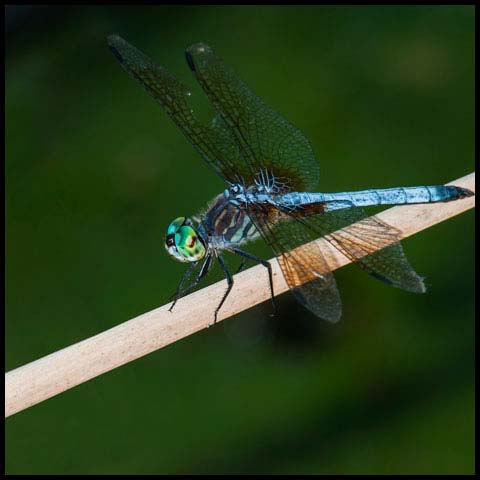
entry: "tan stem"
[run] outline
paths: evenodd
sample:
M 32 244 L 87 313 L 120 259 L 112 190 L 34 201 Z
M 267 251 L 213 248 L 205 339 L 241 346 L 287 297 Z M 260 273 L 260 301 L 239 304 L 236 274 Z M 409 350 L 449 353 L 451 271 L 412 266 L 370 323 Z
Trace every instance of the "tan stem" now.
M 6 373 L 5 378 L 5 416 L 7 417 L 111 370 L 145 355 L 205 328 L 211 323 L 214 310 L 226 288 L 227 281 L 223 280 L 193 293 L 181 299 L 172 312 L 168 311 L 170 304 L 152 310 L 108 330 Z M 398 206 L 379 213 L 377 217 L 401 231 L 402 237 L 407 237 L 474 207 L 475 196 L 445 203 Z M 218 315 L 218 322 L 269 299 L 270 293 L 266 269 L 259 265 L 236 275 L 233 290 Z M 318 243 L 328 259 L 332 270 L 351 262 L 322 239 L 318 239 Z M 275 295 L 281 294 L 288 289 L 276 259 L 271 259 Z M 451 183 L 475 191 L 475 172 Z

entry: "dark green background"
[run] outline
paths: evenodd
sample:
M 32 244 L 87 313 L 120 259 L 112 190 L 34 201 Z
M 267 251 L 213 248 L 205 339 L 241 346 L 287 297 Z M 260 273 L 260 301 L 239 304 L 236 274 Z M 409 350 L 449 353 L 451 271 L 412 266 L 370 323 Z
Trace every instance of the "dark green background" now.
M 6 81 L 6 371 L 94 335 L 167 302 L 186 266 L 169 260 L 162 243 L 167 224 L 176 216 L 195 213 L 224 187 L 158 106 L 120 68 L 106 46 L 105 37 L 115 31 L 191 85 L 195 106 L 203 119 L 208 117 L 207 103 L 184 62 L 184 47 L 199 40 L 210 44 L 262 98 L 302 130 L 311 141 L 321 165 L 321 189 L 326 191 L 443 183 L 474 171 L 474 7 L 227 7 L 7 8 Z M 474 215 L 472 210 L 404 241 L 409 259 L 430 287 L 425 295 L 414 295 L 383 285 L 351 265 L 336 274 L 344 305 L 342 322 L 334 326 L 316 319 L 285 294 L 278 300 L 278 316 L 269 319 L 269 305 L 260 306 L 88 382 L 6 420 L 6 473 L 472 473 L 474 469 Z M 270 257 L 267 247 L 253 244 L 252 251 Z M 206 283 L 221 277 L 215 270 Z

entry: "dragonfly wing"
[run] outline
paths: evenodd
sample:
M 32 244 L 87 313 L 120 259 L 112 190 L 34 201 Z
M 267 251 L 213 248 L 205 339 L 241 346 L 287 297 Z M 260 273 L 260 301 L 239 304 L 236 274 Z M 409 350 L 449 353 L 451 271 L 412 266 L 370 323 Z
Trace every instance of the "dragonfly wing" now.
M 205 44 L 195 44 L 188 48 L 186 54 L 188 64 L 205 92 L 223 121 L 216 124 L 222 130 L 226 125 L 230 131 L 230 137 L 237 145 L 239 154 L 235 160 L 237 170 L 247 184 L 252 184 L 260 170 L 269 172 L 291 189 L 302 191 L 314 190 L 319 178 L 319 167 L 310 144 L 304 135 L 280 115 L 268 106 L 242 82 L 231 68 L 227 65 Z
M 400 240 L 400 231 L 374 216 L 369 216 L 361 209 L 357 207 L 348 209 L 335 211 L 316 216 L 302 218 L 301 221 L 313 231 L 324 237 L 343 254 L 371 275 L 388 284 L 411 292 L 422 293 L 427 290 L 422 278 L 415 272 L 405 256 Z
M 286 214 L 272 207 L 267 208 L 257 205 L 251 205 L 248 210 L 248 214 L 263 237 L 273 250 L 280 265 L 283 275 L 295 298 L 317 316 L 332 322 L 338 321 L 341 316 L 341 301 L 334 277 L 320 249 L 314 244 L 307 247 L 302 245 L 314 239 L 308 230 L 300 223 L 292 219 Z
M 110 48 L 122 66 L 162 107 L 204 159 L 215 171 L 221 178 L 227 181 L 235 181 L 237 170 L 234 160 L 238 155 L 234 152 L 238 149 L 233 138 L 225 133 L 218 135 L 218 127 L 214 126 L 219 122 L 214 120 L 210 126 L 206 126 L 197 121 L 187 100 L 190 95 L 188 88 L 166 70 L 152 61 L 151 59 L 117 35 L 110 35 L 107 40 Z

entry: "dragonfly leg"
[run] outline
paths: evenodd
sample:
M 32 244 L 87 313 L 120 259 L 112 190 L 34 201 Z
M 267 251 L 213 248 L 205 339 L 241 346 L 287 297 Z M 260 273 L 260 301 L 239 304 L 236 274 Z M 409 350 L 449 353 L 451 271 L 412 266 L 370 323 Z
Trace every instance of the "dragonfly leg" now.
M 210 269 L 212 261 L 212 255 L 210 254 L 205 257 L 205 258 L 198 274 L 194 281 L 190 285 L 184 289 L 181 288 L 185 282 L 190 276 L 191 273 L 197 264 L 193 264 L 190 268 L 188 268 L 184 275 L 183 275 L 176 292 L 172 297 L 173 298 L 173 302 L 169 309 L 170 313 L 172 311 L 178 299 L 184 296 L 192 290 L 193 290 L 203 277 L 207 274 Z
M 272 306 L 272 311 L 271 316 L 274 316 L 276 310 L 275 305 L 273 283 L 273 275 L 271 266 L 269 262 L 265 260 L 255 256 L 243 250 L 234 247 L 229 249 L 231 251 L 241 256 L 247 260 L 251 260 L 266 267 L 268 272 Z M 243 261 L 241 265 L 243 268 Z
M 233 286 L 233 279 L 225 264 L 224 260 L 220 254 L 218 254 L 217 257 L 219 261 L 220 266 L 225 275 L 227 282 L 227 289 L 222 299 L 217 307 L 215 311 L 213 324 L 217 323 L 217 318 L 218 312 L 222 306 L 229 294 Z
M 245 266 L 249 259 L 247 257 L 243 256 L 242 255 L 242 260 L 238 268 L 235 272 L 235 274 L 239 273 L 243 268 Z
M 182 288 L 185 282 L 190 276 L 192 272 L 196 266 L 197 265 L 193 264 L 184 272 L 176 290 L 174 294 L 171 295 L 170 300 L 170 301 L 174 301 L 169 309 L 171 312 L 176 302 L 181 296 Z

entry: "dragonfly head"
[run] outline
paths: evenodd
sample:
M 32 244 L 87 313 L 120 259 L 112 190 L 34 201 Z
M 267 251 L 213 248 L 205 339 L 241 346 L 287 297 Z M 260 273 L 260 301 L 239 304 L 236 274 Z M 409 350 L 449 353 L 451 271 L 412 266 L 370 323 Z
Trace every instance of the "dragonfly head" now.
M 190 219 L 183 217 L 178 217 L 169 224 L 167 231 L 167 235 L 165 241 L 165 247 L 168 253 L 177 260 L 183 262 L 196 262 L 205 257 L 206 251 L 206 246 L 205 241 L 199 233 L 194 227 Z

